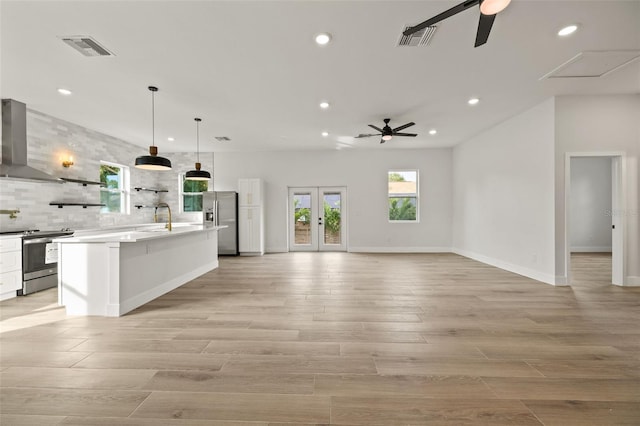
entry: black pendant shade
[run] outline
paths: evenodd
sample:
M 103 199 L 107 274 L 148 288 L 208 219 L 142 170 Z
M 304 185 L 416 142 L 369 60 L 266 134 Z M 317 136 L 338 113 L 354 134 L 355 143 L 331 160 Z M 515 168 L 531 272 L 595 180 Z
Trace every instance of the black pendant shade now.
M 202 120 L 199 118 L 195 118 L 197 130 L 197 161 L 195 164 L 195 170 L 191 170 L 185 173 L 185 179 L 188 180 L 203 181 L 211 179 L 211 175 L 208 171 L 201 170 L 201 164 L 199 161 L 199 124 Z
M 158 151 L 154 143 L 155 141 L 155 119 L 154 94 L 158 91 L 158 87 L 150 86 L 148 88 L 152 93 L 152 144 L 149 148 L 149 155 L 140 156 L 135 159 L 135 167 L 147 170 L 169 170 L 172 168 L 171 161 L 168 159 L 157 155 Z
M 191 170 L 186 173 L 185 178 L 188 180 L 207 180 L 211 179 L 211 175 L 209 172 L 202 170 L 199 169 L 200 163 L 196 163 L 196 170 Z

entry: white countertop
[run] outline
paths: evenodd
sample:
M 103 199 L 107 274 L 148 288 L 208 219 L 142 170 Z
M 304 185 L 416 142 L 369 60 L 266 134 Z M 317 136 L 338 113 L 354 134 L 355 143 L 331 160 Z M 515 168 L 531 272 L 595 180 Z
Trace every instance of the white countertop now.
M 197 225 L 186 223 L 177 223 L 172 225 L 172 231 L 168 231 L 164 226 L 164 224 L 142 225 L 131 226 L 129 230 L 101 230 L 83 231 L 71 237 L 65 237 L 54 239 L 53 242 L 64 243 L 86 243 L 135 242 L 164 238 L 168 238 L 193 233 L 212 231 L 216 231 L 227 226 L 202 227 L 204 225 Z

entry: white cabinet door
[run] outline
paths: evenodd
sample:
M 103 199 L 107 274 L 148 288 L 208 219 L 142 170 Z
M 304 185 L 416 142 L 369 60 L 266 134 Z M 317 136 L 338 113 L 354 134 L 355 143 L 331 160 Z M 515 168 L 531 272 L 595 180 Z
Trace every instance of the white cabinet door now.
M 239 207 L 239 252 L 242 254 L 263 254 L 264 252 L 263 246 L 261 208 L 259 207 Z
M 22 257 L 20 251 L 14 251 L 10 252 L 6 252 L 0 253 L 0 272 L 6 272 L 13 271 L 21 269 L 22 265 Z
M 16 295 L 15 291 L 22 288 L 22 273 L 21 269 L 20 269 L 9 272 L 4 272 L 0 274 L 0 294 L 12 292 L 6 297 L 0 297 L 0 300 L 3 300 L 9 297 L 15 297 Z
M 0 238 L 0 252 L 21 251 L 22 249 L 22 242 L 21 238 Z
M 261 205 L 262 201 L 262 180 L 258 178 L 241 178 L 238 182 L 239 206 L 257 206 Z

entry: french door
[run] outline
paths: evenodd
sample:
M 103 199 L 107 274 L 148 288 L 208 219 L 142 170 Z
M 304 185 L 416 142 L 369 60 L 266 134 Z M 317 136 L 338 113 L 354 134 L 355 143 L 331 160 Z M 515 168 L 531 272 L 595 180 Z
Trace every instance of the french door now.
M 346 251 L 347 247 L 346 240 L 346 227 L 347 223 L 346 204 L 346 187 L 290 187 L 288 200 L 289 246 L 289 251 Z

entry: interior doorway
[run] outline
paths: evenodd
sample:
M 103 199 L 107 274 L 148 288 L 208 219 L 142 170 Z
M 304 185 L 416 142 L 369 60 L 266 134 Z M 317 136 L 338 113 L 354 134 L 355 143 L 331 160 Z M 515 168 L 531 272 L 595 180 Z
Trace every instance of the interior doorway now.
M 624 285 L 625 269 L 625 219 L 623 213 L 625 209 L 625 179 L 624 156 L 620 153 L 567 153 L 565 172 L 565 257 L 567 281 L 568 285 L 598 285 L 607 284 Z
M 347 251 L 347 232 L 346 187 L 290 187 L 288 201 L 289 247 L 289 251 Z

